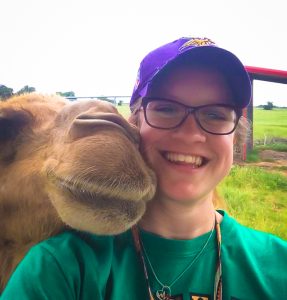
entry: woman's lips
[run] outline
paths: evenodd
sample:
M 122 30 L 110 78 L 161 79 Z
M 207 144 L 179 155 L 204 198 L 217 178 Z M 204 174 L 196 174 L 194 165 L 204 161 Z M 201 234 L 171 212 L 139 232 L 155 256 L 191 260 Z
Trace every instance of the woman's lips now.
M 178 164 L 190 165 L 191 166 L 194 168 L 198 168 L 206 164 L 207 163 L 207 159 L 205 157 L 197 155 L 186 154 L 173 152 L 163 151 L 165 152 L 162 152 L 163 157 L 170 162 Z

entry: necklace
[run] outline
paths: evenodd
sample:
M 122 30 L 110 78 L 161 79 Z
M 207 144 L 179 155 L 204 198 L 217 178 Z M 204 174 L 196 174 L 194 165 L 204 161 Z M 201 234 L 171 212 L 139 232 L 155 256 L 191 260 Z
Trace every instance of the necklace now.
M 141 246 L 142 244 L 143 251 L 148 262 L 151 270 L 156 280 L 162 288 L 161 289 L 161 290 L 156 291 L 156 295 L 160 300 L 163 299 L 166 294 L 171 295 L 171 289 L 174 284 L 183 276 L 198 259 L 201 255 L 208 244 L 212 235 L 214 231 L 215 226 L 215 222 L 214 225 L 206 241 L 200 250 L 194 258 L 180 274 L 169 284 L 164 284 L 161 282 L 156 274 L 154 269 L 151 263 L 143 243 L 141 240 Z
M 214 225 L 206 241 L 200 250 L 197 254 L 193 259 L 175 279 L 169 284 L 165 284 L 160 281 L 155 271 L 147 254 L 146 250 L 140 237 L 139 231 L 137 225 L 132 228 L 133 237 L 136 249 L 139 255 L 142 265 L 144 273 L 150 300 L 154 300 L 150 285 L 149 280 L 145 259 L 146 258 L 151 270 L 154 277 L 158 283 L 161 287 L 161 289 L 157 290 L 155 294 L 158 300 L 172 300 L 171 293 L 171 288 L 191 267 L 199 258 L 207 246 L 215 229 L 216 230 L 217 246 L 217 258 L 216 271 L 214 285 L 214 299 L 218 300 L 222 300 L 222 283 L 221 276 L 222 272 L 221 267 L 221 240 L 220 227 L 215 216 Z

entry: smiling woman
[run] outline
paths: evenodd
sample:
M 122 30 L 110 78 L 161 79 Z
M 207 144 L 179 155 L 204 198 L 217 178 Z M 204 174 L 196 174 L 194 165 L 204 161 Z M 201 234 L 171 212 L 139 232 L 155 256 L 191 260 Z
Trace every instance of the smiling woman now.
M 156 101 L 158 106 L 162 103 L 162 99 L 177 99 L 169 101 L 169 109 L 172 103 L 174 110 L 179 107 L 184 108 L 182 116 L 175 114 L 165 113 L 165 119 L 157 114 L 146 104 L 145 100 L 150 98 L 143 98 L 143 107 L 145 118 L 144 123 L 140 113 L 140 131 L 142 139 L 142 152 L 146 159 L 153 167 L 156 172 L 164 196 L 179 201 L 186 199 L 190 203 L 202 202 L 202 197 L 210 197 L 215 186 L 228 172 L 232 163 L 233 151 L 233 135 L 229 135 L 235 128 L 240 115 L 236 116 L 236 108 L 232 106 L 232 92 L 225 82 L 223 77 L 220 73 L 197 66 L 177 64 L 169 74 L 158 75 L 156 85 L 152 85 L 148 91 L 147 97 L 151 97 L 153 106 Z M 214 122 L 209 115 L 221 110 L 230 114 L 229 121 L 223 120 L 217 121 L 215 126 Z M 192 115 L 185 113 L 185 108 L 196 107 Z M 187 163 L 190 159 L 202 161 L 201 165 Z M 173 160 L 181 156 L 185 162 Z M 171 154 L 173 158 L 172 165 L 168 159 Z M 210 114 L 205 114 L 208 107 Z M 205 112 L 203 119 L 202 115 L 204 108 Z M 212 87 L 208 82 L 213 82 Z M 157 95 L 161 96 L 158 101 Z M 159 130 L 164 128 L 169 130 Z M 190 201 L 194 198 L 194 202 Z

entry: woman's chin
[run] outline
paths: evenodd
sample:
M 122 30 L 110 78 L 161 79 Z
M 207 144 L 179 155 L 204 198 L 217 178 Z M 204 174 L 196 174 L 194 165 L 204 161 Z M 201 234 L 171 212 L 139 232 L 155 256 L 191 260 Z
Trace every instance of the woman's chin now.
M 213 198 L 208 196 L 211 194 L 218 182 L 212 177 L 213 168 L 210 170 L 205 168 L 204 170 L 196 170 L 191 174 L 187 174 L 173 169 L 175 168 L 164 168 L 164 164 L 161 169 L 159 168 L 156 169 L 157 179 L 158 184 L 157 187 L 157 198 L 161 198 L 185 204 L 192 204 L 205 199 L 209 200 Z
M 194 186 L 181 184 L 176 185 L 170 186 L 160 192 L 160 194 L 164 196 L 164 198 L 167 198 L 173 201 L 184 204 L 191 204 L 197 202 L 197 201 L 206 198 L 204 197 L 208 198 L 208 195 Z

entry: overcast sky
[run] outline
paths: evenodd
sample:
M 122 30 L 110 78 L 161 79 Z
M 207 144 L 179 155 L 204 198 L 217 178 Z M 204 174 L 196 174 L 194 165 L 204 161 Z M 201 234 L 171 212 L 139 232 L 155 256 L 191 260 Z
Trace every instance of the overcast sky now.
M 16 91 L 26 85 L 33 86 L 38 92 L 74 91 L 77 96 L 127 95 L 131 94 L 140 61 L 145 54 L 154 48 L 183 36 L 208 37 L 219 45 L 235 53 L 245 65 L 283 70 L 287 70 L 287 33 L 286 0 L 163 0 L 12 0 L 1 0 L 0 5 L 1 12 L 0 23 L 0 83 L 12 88 Z M 287 85 L 255 81 L 254 100 L 255 105 L 262 104 L 272 100 L 275 105 L 287 105 Z

